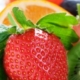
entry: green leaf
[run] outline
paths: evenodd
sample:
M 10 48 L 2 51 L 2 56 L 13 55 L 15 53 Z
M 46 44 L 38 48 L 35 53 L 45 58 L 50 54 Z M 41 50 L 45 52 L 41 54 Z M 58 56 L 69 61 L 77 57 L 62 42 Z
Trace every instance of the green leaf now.
M 4 49 L 1 49 L 0 52 L 0 60 L 2 58 L 4 54 L 2 53 L 4 53 Z
M 55 25 L 47 23 L 45 24 L 46 25 L 42 24 L 39 26 L 38 24 L 37 28 L 42 29 L 48 32 L 49 33 L 50 33 L 54 34 L 58 36 L 62 42 L 64 44 L 65 48 L 69 50 L 72 46 L 72 43 L 76 42 L 77 40 L 78 42 L 78 38 L 79 39 L 77 35 L 74 31 L 73 29 L 69 28 L 65 28 L 58 25 Z
M 0 25 L 0 43 L 8 38 L 8 36 L 10 36 L 12 34 L 17 33 L 16 27 L 15 26 L 9 27 L 4 25 Z
M 63 27 L 70 27 L 71 29 L 72 25 L 74 25 L 78 24 L 78 22 L 76 18 L 74 16 L 68 15 L 65 13 L 52 13 L 54 14 L 50 14 L 46 16 L 45 16 L 38 21 L 37 24 L 41 26 L 43 24 L 50 23 L 51 24 L 55 24 L 59 25 Z
M 6 39 L 10 34 L 6 31 L 8 31 L 8 27 L 4 25 L 0 25 L 0 43 L 5 40 L 6 40 Z
M 54 14 L 50 14 L 41 19 L 37 22 L 37 26 L 36 27 L 40 29 L 42 29 L 48 32 L 49 33 L 55 34 L 55 35 L 59 37 L 63 44 L 64 44 L 65 48 L 69 50 L 71 47 L 72 49 L 72 43 L 77 42 L 79 39 L 78 35 L 75 33 L 73 29 L 71 29 L 70 25 L 78 24 L 76 23 L 78 22 L 76 18 L 72 16 L 66 16 L 65 14 L 61 13 L 56 13 Z M 70 23 L 69 21 L 70 19 Z
M 0 59 L 0 80 L 7 80 L 7 76 L 3 66 L 3 59 Z
M 29 20 L 25 17 L 24 12 L 17 7 L 14 7 L 13 10 L 12 10 L 14 15 L 16 19 L 25 30 L 29 28 L 34 27 L 34 24 Z
M 8 19 L 11 24 L 11 25 L 16 26 L 17 26 L 17 24 L 14 19 L 10 13 L 9 12 L 7 16 L 8 18 Z
M 68 76 L 68 80 L 80 80 L 80 43 L 79 43 L 71 49 L 67 54 L 67 58 L 68 66 L 68 73 L 69 71 Z

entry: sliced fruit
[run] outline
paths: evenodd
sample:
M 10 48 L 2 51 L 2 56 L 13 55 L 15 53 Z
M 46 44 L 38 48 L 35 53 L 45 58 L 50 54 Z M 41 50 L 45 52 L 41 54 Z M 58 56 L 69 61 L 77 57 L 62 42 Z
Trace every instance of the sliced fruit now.
M 42 17 L 45 15 L 50 14 L 48 13 L 60 12 L 64 12 L 70 14 L 70 13 L 57 5 L 53 3 L 48 2 L 50 1 L 40 0 L 36 1 L 38 0 L 18 0 L 20 1 L 15 1 L 9 4 L 0 14 L 0 24 L 3 24 L 1 23 L 8 25 L 10 25 L 9 20 L 7 18 L 8 13 L 11 13 L 12 12 L 12 8 L 15 6 L 18 7 L 23 10 L 28 19 L 35 23 Z

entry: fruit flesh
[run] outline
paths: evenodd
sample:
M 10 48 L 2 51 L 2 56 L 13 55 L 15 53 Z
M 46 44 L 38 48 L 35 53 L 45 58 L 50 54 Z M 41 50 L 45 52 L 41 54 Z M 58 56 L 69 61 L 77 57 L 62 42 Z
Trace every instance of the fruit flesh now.
M 46 15 L 50 13 L 53 13 L 54 11 L 52 9 L 44 7 L 33 5 L 29 6 L 27 6 L 24 12 L 24 13 L 28 19 L 32 21 L 34 23 L 35 23 L 41 18 Z M 10 24 L 10 23 L 8 19 L 6 17 L 3 22 L 3 24 L 11 25 Z
M 34 0 L 30 1 L 22 0 L 18 1 L 19 0 L 15 1 L 6 6 L 6 7 L 0 14 L 0 24 L 10 25 L 10 24 L 7 18 L 8 13 L 11 13 L 12 12 L 12 8 L 15 7 L 20 7 L 18 8 L 23 9 L 21 10 L 25 12 L 23 13 L 25 13 L 27 18 L 33 22 L 35 23 L 42 17 L 50 13 L 59 12 L 64 12 L 68 14 L 70 14 L 70 13 L 59 6 L 53 3 L 51 3 L 48 1 L 43 0 L 37 1 L 36 0 L 32 1 Z M 29 14 L 29 19 L 28 17 Z M 13 17 L 13 14 L 12 15 Z

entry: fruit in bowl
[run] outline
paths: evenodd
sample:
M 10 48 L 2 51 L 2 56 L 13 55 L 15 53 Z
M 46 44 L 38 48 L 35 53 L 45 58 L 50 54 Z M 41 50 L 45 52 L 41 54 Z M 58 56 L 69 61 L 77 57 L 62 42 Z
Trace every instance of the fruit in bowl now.
M 4 24 L 2 25 L 0 25 L 0 31 L 1 29 L 0 36 L 0 59 L 2 60 L 1 63 L 2 67 L 0 69 L 4 70 L 1 74 L 1 80 L 3 80 L 3 74 L 9 78 L 11 80 L 18 80 L 16 79 L 23 80 L 47 80 L 67 80 L 68 78 L 68 70 L 67 53 L 70 49 L 74 48 L 73 47 L 72 43 L 78 42 L 79 38 L 78 36 L 72 28 L 74 24 L 75 25 L 78 24 L 78 20 L 68 12 L 55 4 L 45 1 L 27 1 L 23 0 L 25 1 L 16 1 L 10 4 L 0 13 L 0 24 Z M 4 80 L 8 79 L 5 77 L 7 79 L 4 79 Z M 23 5 L 24 3 L 24 7 Z

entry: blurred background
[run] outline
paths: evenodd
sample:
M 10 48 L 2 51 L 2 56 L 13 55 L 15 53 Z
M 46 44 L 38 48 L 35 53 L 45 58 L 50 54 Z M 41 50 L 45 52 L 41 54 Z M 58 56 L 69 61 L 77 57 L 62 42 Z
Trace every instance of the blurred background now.
M 77 15 L 77 11 L 76 4 L 79 3 L 80 3 L 80 0 L 47 0 L 58 5 L 69 11 L 71 13 L 76 16 Z M 5 6 L 6 8 L 6 5 L 16 0 L 0 0 L 0 10 L 1 12 L 4 8 Z

